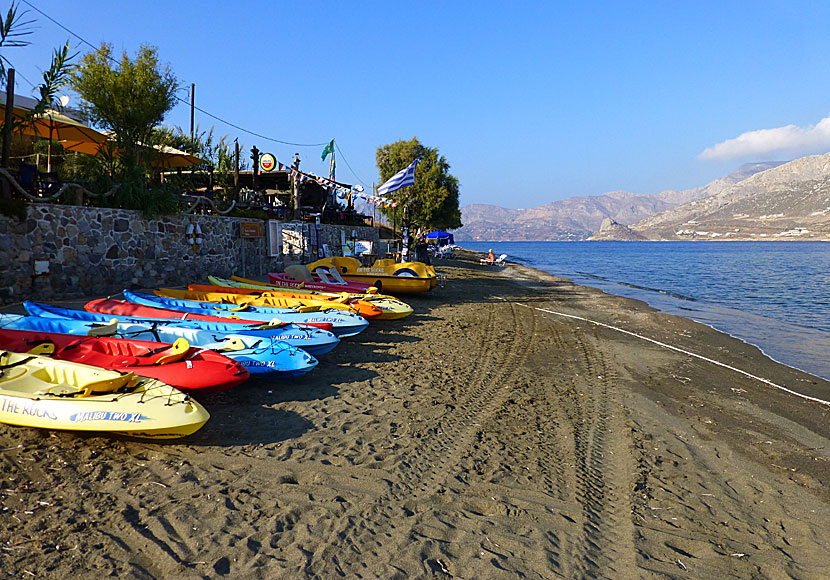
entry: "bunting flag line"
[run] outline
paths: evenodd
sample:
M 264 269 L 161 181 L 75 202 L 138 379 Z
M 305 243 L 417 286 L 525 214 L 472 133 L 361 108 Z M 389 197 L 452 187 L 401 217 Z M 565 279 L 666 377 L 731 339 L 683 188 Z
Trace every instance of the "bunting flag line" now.
M 301 184 L 311 180 L 323 187 L 329 189 L 333 195 L 342 200 L 350 196 L 364 201 L 371 205 L 384 208 L 396 208 L 399 203 L 381 197 L 380 188 L 377 195 L 367 194 L 362 191 L 345 187 L 330 178 L 305 173 L 282 163 L 278 162 L 280 170 L 284 169 L 288 171 L 292 179 L 297 179 Z M 398 185 L 393 189 L 387 188 L 385 194 L 414 183 L 414 168 L 417 160 L 395 175 L 381 187 L 387 186 L 395 179 L 401 177 L 397 180 Z

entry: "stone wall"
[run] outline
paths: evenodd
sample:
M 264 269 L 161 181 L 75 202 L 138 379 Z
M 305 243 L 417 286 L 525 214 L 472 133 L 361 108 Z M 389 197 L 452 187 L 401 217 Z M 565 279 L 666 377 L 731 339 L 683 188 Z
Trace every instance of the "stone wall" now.
M 164 286 L 179 286 L 195 282 L 205 282 L 208 274 L 227 277 L 233 274 L 252 277 L 264 276 L 268 271 L 281 271 L 285 261 L 307 261 L 312 255 L 270 255 L 278 245 L 269 240 L 267 227 L 263 238 L 240 238 L 240 223 L 253 220 L 232 217 L 176 215 L 147 220 L 139 211 L 32 203 L 27 209 L 27 219 L 21 223 L 15 218 L 0 214 L 0 305 L 26 300 L 47 300 L 115 294 L 126 288 L 146 288 Z M 338 239 L 336 246 L 339 251 L 340 226 L 322 225 L 321 236 L 325 244 Z M 190 223 L 199 226 L 204 236 L 201 246 L 188 243 L 186 232 Z M 362 239 L 377 240 L 377 229 L 344 227 L 349 237 L 354 228 Z M 306 244 L 309 249 L 317 242 L 312 223 L 310 227 L 296 229 L 314 234 Z

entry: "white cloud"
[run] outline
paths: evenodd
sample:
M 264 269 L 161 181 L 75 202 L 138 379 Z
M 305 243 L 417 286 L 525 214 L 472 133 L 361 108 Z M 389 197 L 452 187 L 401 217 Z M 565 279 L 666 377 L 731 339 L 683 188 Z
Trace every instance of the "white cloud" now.
M 736 138 L 726 140 L 704 150 L 698 157 L 704 160 L 713 160 L 730 159 L 746 157 L 765 157 L 775 153 L 786 153 L 793 157 L 826 152 L 830 150 L 830 115 L 814 126 L 802 127 L 792 125 L 776 128 L 751 131 L 742 134 Z

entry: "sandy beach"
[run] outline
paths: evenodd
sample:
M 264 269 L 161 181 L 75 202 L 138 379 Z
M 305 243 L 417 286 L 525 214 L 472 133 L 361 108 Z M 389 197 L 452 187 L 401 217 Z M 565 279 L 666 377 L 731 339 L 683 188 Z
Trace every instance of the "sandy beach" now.
M 754 347 L 689 320 L 655 312 L 643 303 L 615 297 L 522 266 L 482 267 L 474 254 L 462 252 L 459 258 L 438 263 L 448 282 L 428 295 L 404 298 L 416 311 L 405 320 L 374 322 L 362 335 L 347 339 L 301 380 L 251 381 L 234 390 L 199 397 L 212 419 L 190 438 L 165 443 L 0 426 L 0 578 L 398 578 L 823 579 L 830 578 L 830 406 L 783 391 L 779 387 L 829 401 L 830 383 L 769 360 Z

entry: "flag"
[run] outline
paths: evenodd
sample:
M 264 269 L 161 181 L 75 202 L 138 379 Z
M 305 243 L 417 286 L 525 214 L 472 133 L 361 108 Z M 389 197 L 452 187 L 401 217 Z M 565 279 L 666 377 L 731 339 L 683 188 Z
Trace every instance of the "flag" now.
M 378 188 L 377 192 L 379 197 L 397 190 L 405 186 L 414 185 L 415 180 L 414 176 L 415 166 L 418 160 L 416 159 L 407 167 L 397 173 Z
M 326 158 L 329 154 L 334 152 L 334 139 L 332 139 L 332 140 L 324 149 L 322 153 L 321 160 L 325 160 Z

